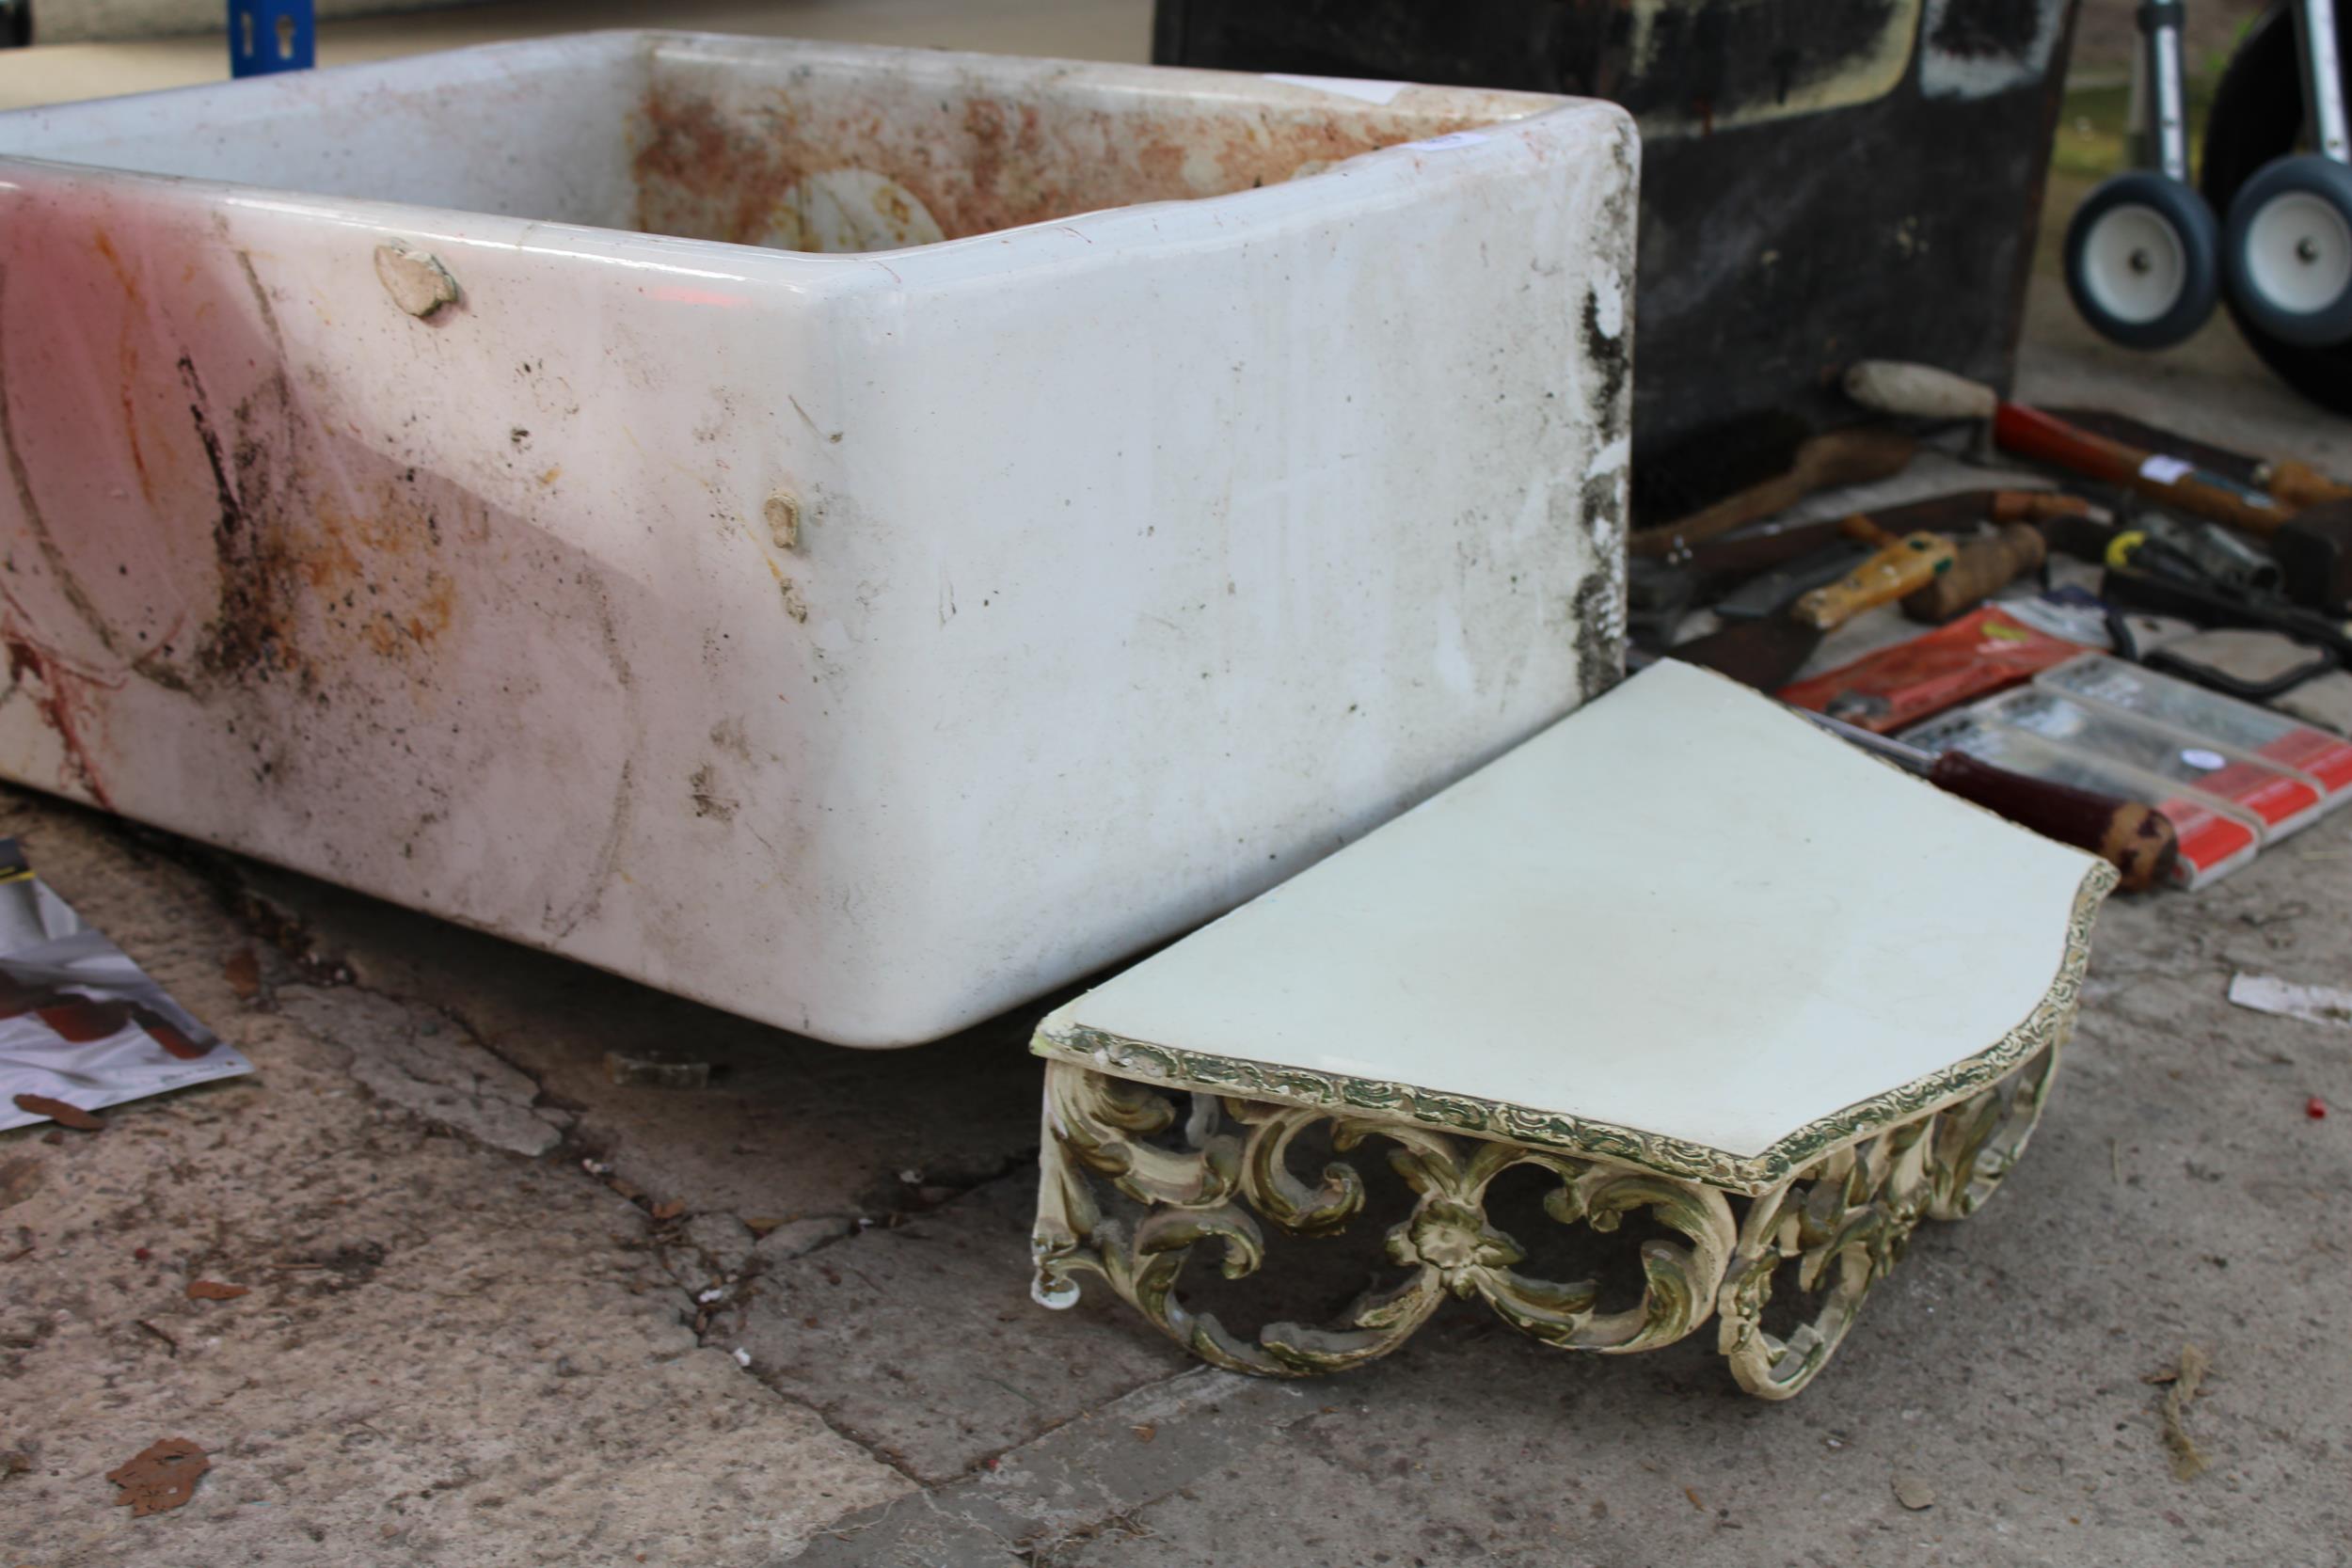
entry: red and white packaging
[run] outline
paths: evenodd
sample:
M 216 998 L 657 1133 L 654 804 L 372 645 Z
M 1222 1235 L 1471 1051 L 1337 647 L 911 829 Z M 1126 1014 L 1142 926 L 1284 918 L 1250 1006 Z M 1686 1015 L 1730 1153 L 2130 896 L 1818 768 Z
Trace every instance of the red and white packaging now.
M 1826 714 L 1876 734 L 1890 734 L 1969 701 L 2023 684 L 2043 670 L 2070 661 L 2084 651 L 2083 645 L 2051 637 L 1989 604 L 1933 631 L 1876 651 L 1842 666 L 1782 689 L 1777 694 L 1783 702 Z
M 2161 724 L 2208 744 L 2291 772 L 2308 782 L 2322 796 L 2322 813 L 2352 801 L 2352 742 L 2290 717 L 2106 655 L 2092 654 L 2036 674 L 2034 684 L 2089 704 Z
M 2106 755 L 2075 751 L 2031 732 L 2004 725 L 1983 716 L 1988 704 L 1934 719 L 1903 734 L 1902 740 L 1935 754 L 1956 750 L 2021 775 L 2141 802 L 2162 814 L 2173 827 L 2180 849 L 2171 876 L 2175 884 L 2192 892 L 2243 865 L 2257 854 L 2265 838 L 2263 821 L 2250 810 L 2173 784 Z

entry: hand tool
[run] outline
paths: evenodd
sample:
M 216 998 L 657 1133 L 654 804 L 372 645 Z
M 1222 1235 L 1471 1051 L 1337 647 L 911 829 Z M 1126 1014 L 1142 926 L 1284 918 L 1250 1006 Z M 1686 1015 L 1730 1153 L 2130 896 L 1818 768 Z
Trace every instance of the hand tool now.
M 2232 697 L 2253 703 L 2266 702 L 2337 666 L 2337 657 L 2330 650 L 2265 629 L 2229 627 L 2197 631 L 2147 651 L 2141 661 L 2150 669 L 2174 674 Z
M 2282 583 L 2278 562 L 2216 523 L 2204 522 L 2191 525 L 2152 509 L 2141 512 L 2132 520 L 2137 531 L 2182 554 L 2215 583 L 2238 591 L 2265 594 L 2278 593 Z
M 1986 763 L 1956 749 L 1934 754 L 1808 709 L 1793 708 L 1815 724 L 1923 778 L 1934 785 L 2042 834 L 2099 855 L 2118 869 L 2124 891 L 2146 891 L 2169 874 L 2179 850 L 2172 823 L 2149 805 L 2065 784 L 2030 778 Z
M 1869 545 L 1850 534 L 1826 546 L 1776 568 L 1747 578 L 1712 603 L 1713 611 L 1724 621 L 1748 621 L 1778 614 L 1804 594 L 1845 576 L 1871 553 Z
M 1837 581 L 1805 594 L 1783 615 L 1734 625 L 1666 650 L 1669 657 L 1708 667 L 1763 691 L 1775 691 L 1803 666 L 1831 631 L 1863 610 L 1899 598 L 1921 588 L 1952 565 L 1957 553 L 1950 541 L 1935 533 L 1913 532 L 1881 549 Z
M 2207 626 L 2248 626 L 2268 628 L 2331 649 L 2342 660 L 2352 661 L 2352 623 L 2311 611 L 2267 596 L 2233 592 L 2167 560 L 2164 547 L 2150 540 L 2126 552 L 2124 564 L 2110 563 L 2101 582 L 2101 596 L 2111 605 L 2175 616 Z
M 1864 428 L 1836 431 L 1810 437 L 1798 447 L 1792 465 L 1786 472 L 1732 495 L 1674 523 L 1634 531 L 1628 539 L 1628 550 L 1639 556 L 1665 556 L 1780 512 L 1819 491 L 1889 478 L 1908 465 L 1916 451 L 1915 442 L 1903 434 L 1884 429 Z
M 1889 361 L 1858 361 L 1848 369 L 1844 383 L 1849 397 L 1876 410 L 1922 418 L 1988 420 L 1994 441 L 2004 450 L 2166 502 L 2175 508 L 2241 528 L 2265 540 L 2279 563 L 2288 597 L 2308 608 L 2328 610 L 2352 604 L 2352 501 L 2336 499 L 2296 509 L 2281 499 L 2180 457 L 2101 436 L 2046 413 L 2003 401 L 1992 388 L 1926 366 Z
M 2074 406 L 2050 406 L 2044 412 L 2112 440 L 2188 459 L 2198 466 L 2265 491 L 2294 510 L 2330 500 L 2352 499 L 2352 488 L 2293 458 L 2262 456 L 2219 446 L 2113 411 Z
M 1629 627 L 1634 641 L 1645 647 L 1663 646 L 1685 614 L 1693 607 L 1712 605 L 1724 615 L 1735 614 L 1723 596 L 1749 580 L 1847 540 L 1881 547 L 1898 534 L 1913 531 L 1957 531 L 1989 519 L 1997 524 L 2027 519 L 2044 528 L 2058 518 L 2091 514 L 2090 502 L 2055 491 L 1981 489 L 1956 493 L 1824 520 L 1771 524 L 1683 546 L 1664 558 L 1633 556 L 1629 570 Z M 1765 613 L 1786 605 L 1786 598 L 1772 602 Z
M 1901 600 L 1902 612 L 1911 620 L 1940 626 L 1972 610 L 2007 583 L 2041 568 L 2046 560 L 2047 545 L 2042 533 L 2027 522 L 2011 522 L 1987 537 L 1959 541 L 1952 567 Z
M 2051 838 L 2101 856 L 2118 869 L 2124 891 L 2144 891 L 2168 875 L 2177 855 L 2177 836 L 2170 821 L 2143 804 L 2070 785 L 2033 779 L 1952 750 L 1939 756 L 1855 727 L 1815 711 L 1791 705 L 1789 709 L 1828 732 L 1925 779 L 1931 784 Z M 1656 656 L 1629 649 L 1627 663 L 1635 670 L 1655 662 Z
M 2088 517 L 2092 504 L 2076 497 L 2029 489 L 1971 489 L 1814 524 L 1799 524 L 1809 536 L 1854 541 L 1883 549 L 1904 533 L 1959 533 L 1986 521 L 2003 528 L 1991 538 L 1956 538 L 1953 568 L 1902 601 L 1905 616 L 1937 626 L 1969 610 L 1998 589 L 2041 567 L 2047 551 L 2036 522 L 2058 517 Z M 1728 621 L 1748 621 L 1773 613 L 1816 583 L 1800 583 L 1800 568 L 1809 557 L 1802 557 L 1779 573 L 1750 579 L 1718 601 L 1714 610 Z M 1746 542 L 1742 535 L 1692 548 L 1693 565 L 1717 549 L 1728 552 Z

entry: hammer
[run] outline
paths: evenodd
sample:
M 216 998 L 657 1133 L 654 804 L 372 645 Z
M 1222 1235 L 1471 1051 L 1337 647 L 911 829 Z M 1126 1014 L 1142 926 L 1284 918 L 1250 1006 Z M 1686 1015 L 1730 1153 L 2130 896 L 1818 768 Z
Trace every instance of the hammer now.
M 1883 412 L 1919 418 L 1989 420 L 1994 441 L 2006 451 L 2160 500 L 2179 510 L 2229 524 L 2265 540 L 2279 564 L 2284 593 L 2293 602 L 2334 615 L 2352 606 L 2352 499 L 2331 499 L 2295 509 L 2279 498 L 2187 461 L 2100 436 L 2035 409 L 2006 402 L 1991 388 L 1931 367 L 1892 361 L 1858 361 L 1847 370 L 1844 385 L 1850 398 Z

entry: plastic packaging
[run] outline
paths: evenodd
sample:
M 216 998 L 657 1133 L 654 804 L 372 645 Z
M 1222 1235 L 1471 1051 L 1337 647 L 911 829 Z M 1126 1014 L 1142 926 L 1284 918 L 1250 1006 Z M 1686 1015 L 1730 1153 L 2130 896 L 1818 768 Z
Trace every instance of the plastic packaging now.
M 2352 743 L 2282 714 L 2096 653 L 2038 674 L 2034 684 L 2091 705 L 2161 723 L 2228 747 L 2305 778 L 2325 797 L 2324 811 L 2352 800 Z
M 2263 824 L 2265 842 L 2281 838 L 2317 818 L 2323 800 L 2321 789 L 2299 774 L 2259 760 L 2230 745 L 2117 710 L 2079 702 L 2065 693 L 2029 687 L 1991 700 L 1975 710 L 1993 721 L 2032 733 L 2078 752 L 2102 756 L 2252 814 Z
M 1826 714 L 1873 733 L 1887 734 L 1978 697 L 2022 684 L 2042 670 L 2065 662 L 2082 651 L 2081 645 L 2043 634 L 1989 605 L 1932 632 L 1875 652 L 1836 669 L 1783 689 L 1778 694 L 1785 702 Z
M 2161 813 L 2173 826 L 2180 847 L 2172 879 L 2192 892 L 2252 860 L 2265 839 L 2264 826 L 2254 814 L 2192 789 L 2175 787 L 2160 777 L 2105 756 L 2074 751 L 2028 731 L 1988 720 L 1980 706 L 1936 718 L 1903 734 L 1902 740 L 1935 754 L 1956 750 L 2021 775 L 2138 801 Z

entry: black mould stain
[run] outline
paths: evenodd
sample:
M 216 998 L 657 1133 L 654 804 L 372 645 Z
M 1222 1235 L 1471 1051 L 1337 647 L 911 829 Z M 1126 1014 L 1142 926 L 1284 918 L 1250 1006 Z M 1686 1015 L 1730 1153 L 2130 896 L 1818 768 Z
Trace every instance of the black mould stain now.
M 2043 14 L 2062 0 L 1951 0 L 1930 40 L 1932 47 L 1945 55 L 2025 60 L 2042 29 Z
M 1614 572 L 1597 567 L 1586 577 L 1574 596 L 1580 699 L 1589 702 L 1613 687 L 1620 677 L 1622 652 L 1614 629 L 1622 622 L 1622 607 L 1617 601 L 1617 579 Z
M 1597 292 L 1588 292 L 1582 309 L 1581 333 L 1582 356 L 1592 373 L 1589 407 L 1597 428 L 1597 440 L 1603 445 L 1624 433 L 1630 377 L 1630 301 L 1626 301 L 1617 333 L 1603 331 Z

